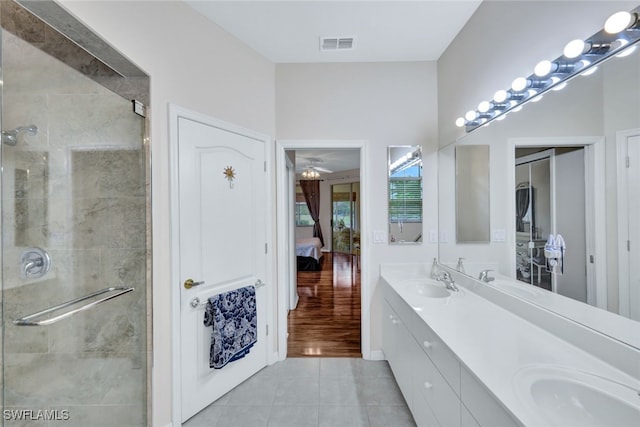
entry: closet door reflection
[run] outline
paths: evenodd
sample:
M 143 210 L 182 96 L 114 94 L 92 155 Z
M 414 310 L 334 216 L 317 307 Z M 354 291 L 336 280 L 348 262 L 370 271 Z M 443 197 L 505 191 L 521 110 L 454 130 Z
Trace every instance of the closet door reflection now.
M 552 291 L 552 277 L 545 266 L 544 247 L 547 238 L 552 232 L 552 210 L 550 153 L 539 153 L 531 156 L 527 156 L 516 159 L 516 217 L 515 221 L 516 235 L 516 272 L 518 280 Z

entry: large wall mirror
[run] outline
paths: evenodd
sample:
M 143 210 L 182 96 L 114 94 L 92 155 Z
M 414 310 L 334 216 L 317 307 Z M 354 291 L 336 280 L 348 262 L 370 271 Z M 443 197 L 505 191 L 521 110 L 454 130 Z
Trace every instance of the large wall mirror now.
M 417 244 L 423 242 L 423 224 L 422 155 L 420 146 L 389 146 L 388 151 L 388 210 L 389 232 L 388 240 L 390 244 Z
M 439 258 L 442 263 L 455 265 L 458 258 L 464 258 L 467 274 L 477 276 L 479 268 L 493 268 L 497 276 L 507 276 L 531 287 L 529 296 L 522 292 L 517 295 L 538 304 L 538 292 L 552 292 L 640 322 L 640 320 L 640 232 L 640 111 L 640 49 L 625 57 L 613 57 L 600 65 L 594 75 L 574 77 L 562 91 L 549 91 L 539 102 L 527 104 L 521 111 L 469 133 L 454 143 L 441 149 L 439 155 L 439 223 L 440 231 Z M 452 199 L 455 189 L 455 147 L 489 145 L 490 155 L 490 242 L 459 245 L 453 239 L 447 240 L 455 226 L 455 203 Z M 556 242 L 559 235 L 566 244 L 561 264 L 551 265 L 543 250 L 551 235 Z M 550 310 L 569 316 L 558 307 L 545 306 Z M 589 319 L 577 320 L 588 325 Z

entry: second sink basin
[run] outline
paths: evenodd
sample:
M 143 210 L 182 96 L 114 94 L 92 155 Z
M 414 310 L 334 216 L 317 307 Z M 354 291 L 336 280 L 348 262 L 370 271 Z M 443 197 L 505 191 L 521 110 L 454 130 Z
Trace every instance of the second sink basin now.
M 445 286 L 439 282 L 435 282 L 430 279 L 411 279 L 406 281 L 405 284 L 407 289 L 418 294 L 423 297 L 430 298 L 445 298 L 450 296 L 451 292 L 445 288 Z
M 637 425 L 640 421 L 640 396 L 637 389 L 629 385 L 606 379 L 593 374 L 569 368 L 550 366 L 529 367 L 517 374 L 514 379 L 517 393 L 523 403 L 546 417 L 551 425 L 558 426 L 604 427 L 627 427 Z

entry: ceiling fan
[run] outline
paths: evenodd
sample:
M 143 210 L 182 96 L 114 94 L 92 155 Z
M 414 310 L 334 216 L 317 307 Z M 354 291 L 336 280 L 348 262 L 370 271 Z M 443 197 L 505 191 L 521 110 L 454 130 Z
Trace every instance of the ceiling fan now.
M 311 158 L 302 158 L 302 160 L 306 160 L 307 164 L 307 165 L 305 169 L 310 169 L 325 173 L 333 173 L 333 171 L 329 169 L 320 166 L 317 164 L 325 162 L 322 159 L 309 157 Z

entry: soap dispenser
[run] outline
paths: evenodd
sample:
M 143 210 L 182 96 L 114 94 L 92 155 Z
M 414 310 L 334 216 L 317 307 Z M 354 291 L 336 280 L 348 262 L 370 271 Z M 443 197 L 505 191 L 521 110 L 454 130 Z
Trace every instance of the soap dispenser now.
M 432 279 L 438 279 L 439 269 L 436 258 L 434 257 L 431 269 L 430 275 Z
M 465 274 L 465 270 L 463 264 L 463 259 L 465 258 L 460 257 L 458 260 L 457 267 L 456 265 L 456 270 L 461 273 Z

